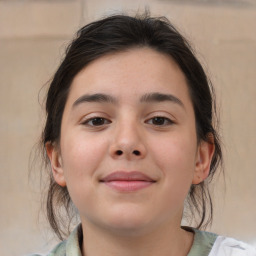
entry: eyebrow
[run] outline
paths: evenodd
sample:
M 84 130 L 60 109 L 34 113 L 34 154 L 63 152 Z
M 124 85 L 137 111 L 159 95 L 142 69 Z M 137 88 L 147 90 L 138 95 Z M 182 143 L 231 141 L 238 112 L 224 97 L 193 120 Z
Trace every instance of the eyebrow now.
M 144 95 L 140 98 L 140 102 L 160 102 L 169 101 L 177 104 L 183 107 L 184 107 L 184 105 L 180 99 L 175 96 L 171 94 L 166 94 L 155 92 L 153 93 L 149 93 Z
M 74 102 L 72 107 L 74 107 L 82 103 L 90 102 L 107 103 L 117 104 L 118 100 L 114 97 L 113 96 L 102 93 L 97 93 L 95 94 L 87 94 L 83 95 L 80 97 Z M 142 96 L 139 101 L 143 103 L 147 103 L 160 102 L 169 101 L 177 104 L 183 107 L 184 109 L 184 105 L 180 99 L 171 94 L 165 94 L 157 92 L 153 92 L 155 93 L 148 93 Z
M 86 94 L 80 97 L 74 102 L 73 107 L 74 107 L 82 103 L 88 102 L 92 102 L 107 103 L 117 104 L 117 99 L 110 95 L 105 94 L 101 93 L 97 93 L 95 94 Z

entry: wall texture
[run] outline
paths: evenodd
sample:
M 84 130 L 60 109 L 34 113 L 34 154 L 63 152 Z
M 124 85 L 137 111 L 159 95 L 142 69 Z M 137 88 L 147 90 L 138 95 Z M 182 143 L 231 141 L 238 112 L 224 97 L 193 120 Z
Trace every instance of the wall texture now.
M 153 15 L 166 15 L 191 41 L 211 78 L 216 88 L 221 121 L 221 132 L 225 147 L 226 189 L 223 184 L 221 175 L 213 187 L 215 198 L 215 218 L 211 231 L 231 236 L 256 244 L 255 222 L 256 206 L 256 156 L 255 152 L 256 140 L 256 100 L 256 29 L 256 4 L 254 0 L 193 0 L 189 1 L 161 0 L 136 1 L 92 0 L 40 0 L 36 1 L 22 0 L 0 0 L 0 142 L 0 217 L 0 254 L 7 256 L 25 255 L 30 252 L 48 251 L 55 242 L 45 221 L 41 216 L 39 186 L 37 165 L 32 166 L 30 179 L 28 178 L 29 156 L 34 144 L 39 138 L 44 115 L 38 102 L 38 94 L 41 87 L 50 79 L 62 56 L 68 41 L 80 26 L 103 15 L 125 10 L 130 13 L 135 13 L 138 9 L 143 11 L 147 4 Z

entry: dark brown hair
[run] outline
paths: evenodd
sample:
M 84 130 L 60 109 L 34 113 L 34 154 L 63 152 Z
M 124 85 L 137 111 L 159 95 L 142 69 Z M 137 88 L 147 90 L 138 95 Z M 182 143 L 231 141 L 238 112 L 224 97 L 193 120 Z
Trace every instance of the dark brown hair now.
M 196 118 L 196 124 L 198 143 L 202 140 L 215 144 L 215 150 L 211 164 L 209 177 L 203 182 L 197 185 L 192 185 L 187 200 L 192 216 L 199 215 L 199 220 L 197 223 L 197 229 L 210 223 L 212 219 L 212 202 L 207 183 L 211 180 L 218 166 L 222 159 L 222 152 L 218 135 L 213 125 L 216 113 L 213 89 L 201 65 L 195 56 L 190 46 L 186 40 L 165 17 L 155 18 L 151 17 L 147 14 L 134 17 L 124 15 L 115 15 L 90 23 L 79 30 L 76 37 L 70 44 L 66 51 L 65 57 L 55 74 L 50 85 L 47 96 L 46 105 L 47 118 L 41 141 L 43 149 L 47 142 L 58 144 L 60 139 L 60 133 L 62 117 L 67 98 L 72 81 L 78 72 L 91 62 L 107 54 L 124 51 L 128 49 L 142 47 L 148 47 L 169 56 L 177 63 L 186 78 Z M 55 181 L 49 167 L 49 185 L 47 201 L 47 214 L 50 225 L 60 239 L 67 235 L 67 226 L 70 225 L 72 217 L 76 215 L 67 188 L 59 186 Z M 44 148 L 45 162 L 49 163 Z

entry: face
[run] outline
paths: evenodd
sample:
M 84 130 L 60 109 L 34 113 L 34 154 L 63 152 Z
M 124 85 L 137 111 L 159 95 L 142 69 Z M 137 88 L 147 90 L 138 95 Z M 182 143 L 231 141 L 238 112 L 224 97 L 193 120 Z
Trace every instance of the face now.
M 72 83 L 64 111 L 61 128 L 60 144 L 58 148 L 48 145 L 47 152 L 52 164 L 52 169 L 56 182 L 62 186 L 67 186 L 70 195 L 79 212 L 83 225 L 105 228 L 119 232 L 134 232 L 151 229 L 165 225 L 180 225 L 185 198 L 192 183 L 198 183 L 207 177 L 211 157 L 213 149 L 206 143 L 197 143 L 194 113 L 185 78 L 178 66 L 171 58 L 148 48 L 141 48 L 102 57 L 91 63 L 76 75 Z

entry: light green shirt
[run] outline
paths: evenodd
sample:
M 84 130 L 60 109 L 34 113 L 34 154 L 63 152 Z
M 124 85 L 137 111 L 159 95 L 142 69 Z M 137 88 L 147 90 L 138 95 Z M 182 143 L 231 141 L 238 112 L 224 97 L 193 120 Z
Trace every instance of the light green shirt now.
M 190 232 L 194 232 L 194 240 L 188 256 L 256 256 L 256 249 L 249 245 L 231 238 L 220 236 L 213 233 L 202 231 L 193 228 L 187 227 L 181 227 Z M 47 256 L 82 256 L 80 248 L 81 248 L 82 238 L 83 237 L 81 225 L 78 225 L 70 235 L 68 239 L 58 244 Z M 30 256 L 39 256 L 37 253 Z
M 188 256 L 208 256 L 217 238 L 217 235 L 213 233 L 202 231 L 195 229 L 187 227 L 183 227 L 184 229 L 188 231 L 192 231 L 194 234 L 194 240 Z

